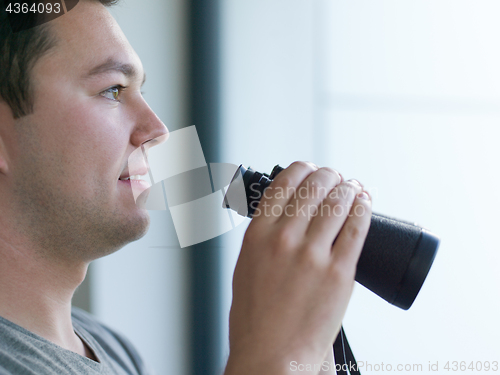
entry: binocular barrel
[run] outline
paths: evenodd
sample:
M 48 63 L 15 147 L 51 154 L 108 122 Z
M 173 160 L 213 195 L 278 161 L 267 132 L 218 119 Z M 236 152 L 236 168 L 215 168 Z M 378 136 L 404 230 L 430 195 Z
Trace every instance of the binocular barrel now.
M 416 224 L 373 213 L 369 230 L 357 267 L 355 280 L 388 302 L 405 310 L 410 308 L 418 294 L 433 263 L 440 241 L 436 235 Z M 225 208 L 230 208 L 239 214 L 251 218 L 265 189 L 269 186 L 278 173 L 284 170 L 279 165 L 275 166 L 270 176 L 245 167 L 241 165 L 235 174 L 227 191 L 224 202 Z M 235 199 L 237 192 L 244 187 L 246 200 Z

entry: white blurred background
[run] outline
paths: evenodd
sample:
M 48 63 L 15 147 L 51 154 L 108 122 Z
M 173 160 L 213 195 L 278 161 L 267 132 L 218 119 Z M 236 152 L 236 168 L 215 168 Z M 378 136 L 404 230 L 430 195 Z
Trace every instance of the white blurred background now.
M 496 166 L 500 156 L 500 5 L 497 1 L 431 0 L 407 1 L 391 0 L 251 0 L 220 0 L 221 76 L 221 143 L 223 162 L 250 165 L 258 170 L 269 171 L 278 163 L 285 166 L 295 160 L 309 160 L 338 169 L 346 178 L 358 178 L 373 194 L 374 211 L 421 223 L 443 239 L 435 263 L 413 307 L 403 312 L 358 285 L 344 320 L 346 332 L 358 361 L 373 364 L 422 364 L 422 371 L 403 371 L 407 373 L 427 373 L 429 363 L 439 362 L 439 373 L 445 373 L 445 362 L 500 361 L 500 285 L 498 231 L 500 206 L 497 189 L 500 180 Z M 160 374 L 189 374 L 187 299 L 186 257 L 178 245 L 168 212 L 153 212 L 152 231 L 143 239 L 93 265 L 91 290 L 92 312 L 130 337 Z M 144 64 L 148 75 L 146 98 L 171 131 L 188 125 L 185 111 L 186 7 L 182 0 L 127 0 L 112 10 Z M 221 317 L 221 327 L 227 327 L 227 314 L 231 299 L 231 278 L 245 226 L 224 236 Z M 227 354 L 227 340 L 221 352 Z M 226 358 L 219 358 L 221 370 Z M 227 337 L 227 329 L 223 328 L 222 337 Z M 378 373 L 361 369 L 363 374 Z

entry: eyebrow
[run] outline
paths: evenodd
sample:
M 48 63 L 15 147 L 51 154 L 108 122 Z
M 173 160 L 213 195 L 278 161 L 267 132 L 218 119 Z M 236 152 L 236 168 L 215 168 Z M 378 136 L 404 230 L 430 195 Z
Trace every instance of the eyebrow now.
M 84 75 L 84 78 L 88 79 L 98 75 L 105 74 L 111 72 L 119 72 L 123 74 L 130 79 L 135 79 L 138 75 L 138 71 L 134 65 L 121 62 L 111 58 L 104 62 L 92 68 L 89 72 Z M 141 86 L 145 83 L 146 79 L 146 74 L 144 73 L 142 82 Z

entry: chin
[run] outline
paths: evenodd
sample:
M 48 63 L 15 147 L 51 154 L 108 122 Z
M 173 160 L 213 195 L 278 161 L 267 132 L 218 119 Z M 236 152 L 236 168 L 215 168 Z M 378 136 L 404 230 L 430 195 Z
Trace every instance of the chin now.
M 125 231 L 124 237 L 128 237 L 130 242 L 138 240 L 146 235 L 149 229 L 150 225 L 150 217 L 149 212 L 145 209 L 137 208 L 134 217 L 127 221 L 124 227 Z
M 92 260 L 111 254 L 131 243 L 140 239 L 146 235 L 150 226 L 150 217 L 147 210 L 136 208 L 135 212 L 126 216 L 125 220 L 114 221 L 114 223 L 110 222 L 106 225 L 102 225 L 92 247 L 94 249 L 91 253 Z
M 136 235 L 133 241 L 137 240 L 145 236 L 149 230 L 150 226 L 150 216 L 147 210 L 143 209 L 140 210 L 144 212 L 143 213 L 142 219 L 138 226 L 136 233 Z

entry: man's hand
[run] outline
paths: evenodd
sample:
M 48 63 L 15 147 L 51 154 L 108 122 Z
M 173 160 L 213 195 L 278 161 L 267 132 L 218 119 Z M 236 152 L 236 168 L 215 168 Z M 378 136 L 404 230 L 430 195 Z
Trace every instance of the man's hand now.
M 230 316 L 230 354 L 225 375 L 277 375 L 291 373 L 290 363 L 319 365 L 325 360 L 337 335 L 352 292 L 356 267 L 370 224 L 371 212 L 371 202 L 369 196 L 357 181 L 343 181 L 339 173 L 329 168 L 318 168 L 310 163 L 296 162 L 280 173 L 265 192 L 246 233 L 234 275 L 233 284 L 233 301 Z

